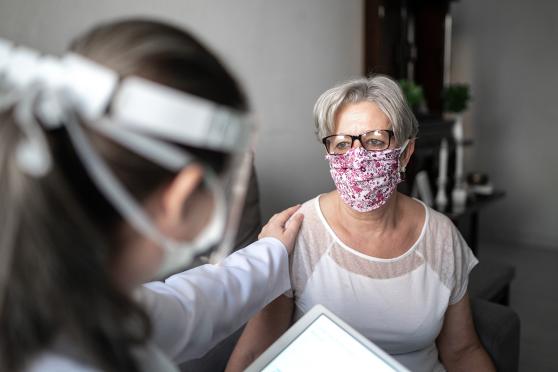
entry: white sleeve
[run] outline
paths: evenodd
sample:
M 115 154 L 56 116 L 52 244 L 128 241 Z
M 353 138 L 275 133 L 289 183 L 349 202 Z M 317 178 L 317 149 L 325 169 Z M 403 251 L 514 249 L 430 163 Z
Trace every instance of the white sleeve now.
M 450 305 L 454 305 L 462 299 L 466 293 L 469 281 L 469 275 L 472 270 L 479 262 L 461 234 L 456 227 L 452 225 L 453 257 L 453 287 L 451 291 L 449 302 Z
M 147 283 L 139 290 L 138 299 L 145 307 L 152 320 L 153 328 L 153 341 L 178 364 L 202 356 L 220 341 L 238 329 L 266 305 L 291 287 L 288 269 L 288 254 L 283 244 L 275 238 L 264 238 L 230 255 L 218 265 L 204 265 L 172 276 L 164 282 Z

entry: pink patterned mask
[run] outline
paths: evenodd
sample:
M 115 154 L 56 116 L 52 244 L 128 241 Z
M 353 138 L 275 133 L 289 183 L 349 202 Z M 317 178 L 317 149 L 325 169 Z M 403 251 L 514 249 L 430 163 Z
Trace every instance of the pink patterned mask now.
M 352 208 L 360 212 L 368 212 L 376 209 L 384 205 L 396 189 L 398 184 L 402 181 L 399 169 L 399 158 L 406 145 L 401 148 L 389 149 L 377 152 L 368 151 L 361 147 L 356 147 L 341 155 L 325 155 L 330 165 L 330 172 L 339 193 L 343 201 Z

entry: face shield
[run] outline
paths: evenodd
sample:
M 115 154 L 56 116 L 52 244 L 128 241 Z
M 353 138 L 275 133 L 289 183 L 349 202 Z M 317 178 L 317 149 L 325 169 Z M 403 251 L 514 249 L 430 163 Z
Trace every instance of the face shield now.
M 42 56 L 30 50 L 0 42 L 0 83 L 6 88 L 0 100 L 0 107 L 15 103 L 20 114 L 17 121 L 26 139 L 18 146 L 18 164 L 24 172 L 40 177 L 48 172 L 52 161 L 44 135 L 44 130 L 65 126 L 76 152 L 91 179 L 106 198 L 133 228 L 157 244 L 163 251 L 163 260 L 157 277 L 161 278 L 190 266 L 196 258 L 205 257 L 205 261 L 216 263 L 229 253 L 234 242 L 251 168 L 251 152 L 254 136 L 254 126 L 248 115 L 218 105 L 210 101 L 134 76 L 121 79 L 115 72 L 76 54 L 69 54 L 60 59 Z M 196 237 L 187 241 L 176 240 L 160 231 L 150 215 L 115 175 L 91 144 L 82 127 L 87 126 L 132 152 L 176 174 L 189 165 L 195 163 L 203 166 L 203 186 L 211 195 L 210 220 Z M 226 155 L 227 160 L 224 169 L 218 173 L 180 145 L 192 148 L 212 150 Z

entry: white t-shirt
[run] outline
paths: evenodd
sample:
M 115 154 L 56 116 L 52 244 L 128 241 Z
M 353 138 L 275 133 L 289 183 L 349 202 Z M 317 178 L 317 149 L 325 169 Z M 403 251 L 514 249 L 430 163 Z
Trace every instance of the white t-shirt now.
M 445 371 L 439 360 L 435 341 L 440 332 L 447 307 L 460 301 L 466 293 L 469 273 L 478 261 L 454 225 L 447 217 L 423 204 L 426 213 L 423 228 L 417 241 L 401 256 L 389 259 L 375 258 L 356 251 L 342 242 L 328 224 L 320 210 L 319 196 L 303 204 L 300 211 L 306 216 L 297 240 L 291 264 L 292 293 L 295 300 L 295 321 L 317 304 L 321 303 L 412 371 Z

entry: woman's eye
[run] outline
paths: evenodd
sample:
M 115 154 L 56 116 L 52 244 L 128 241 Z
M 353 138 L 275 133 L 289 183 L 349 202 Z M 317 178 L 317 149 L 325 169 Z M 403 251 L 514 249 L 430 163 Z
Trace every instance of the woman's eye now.
M 344 149 L 350 146 L 351 145 L 347 142 L 341 142 L 336 145 L 336 148 L 340 149 Z
M 385 145 L 384 144 L 384 142 L 380 140 L 374 139 L 370 139 L 366 141 L 366 145 L 369 146 L 376 147 Z

